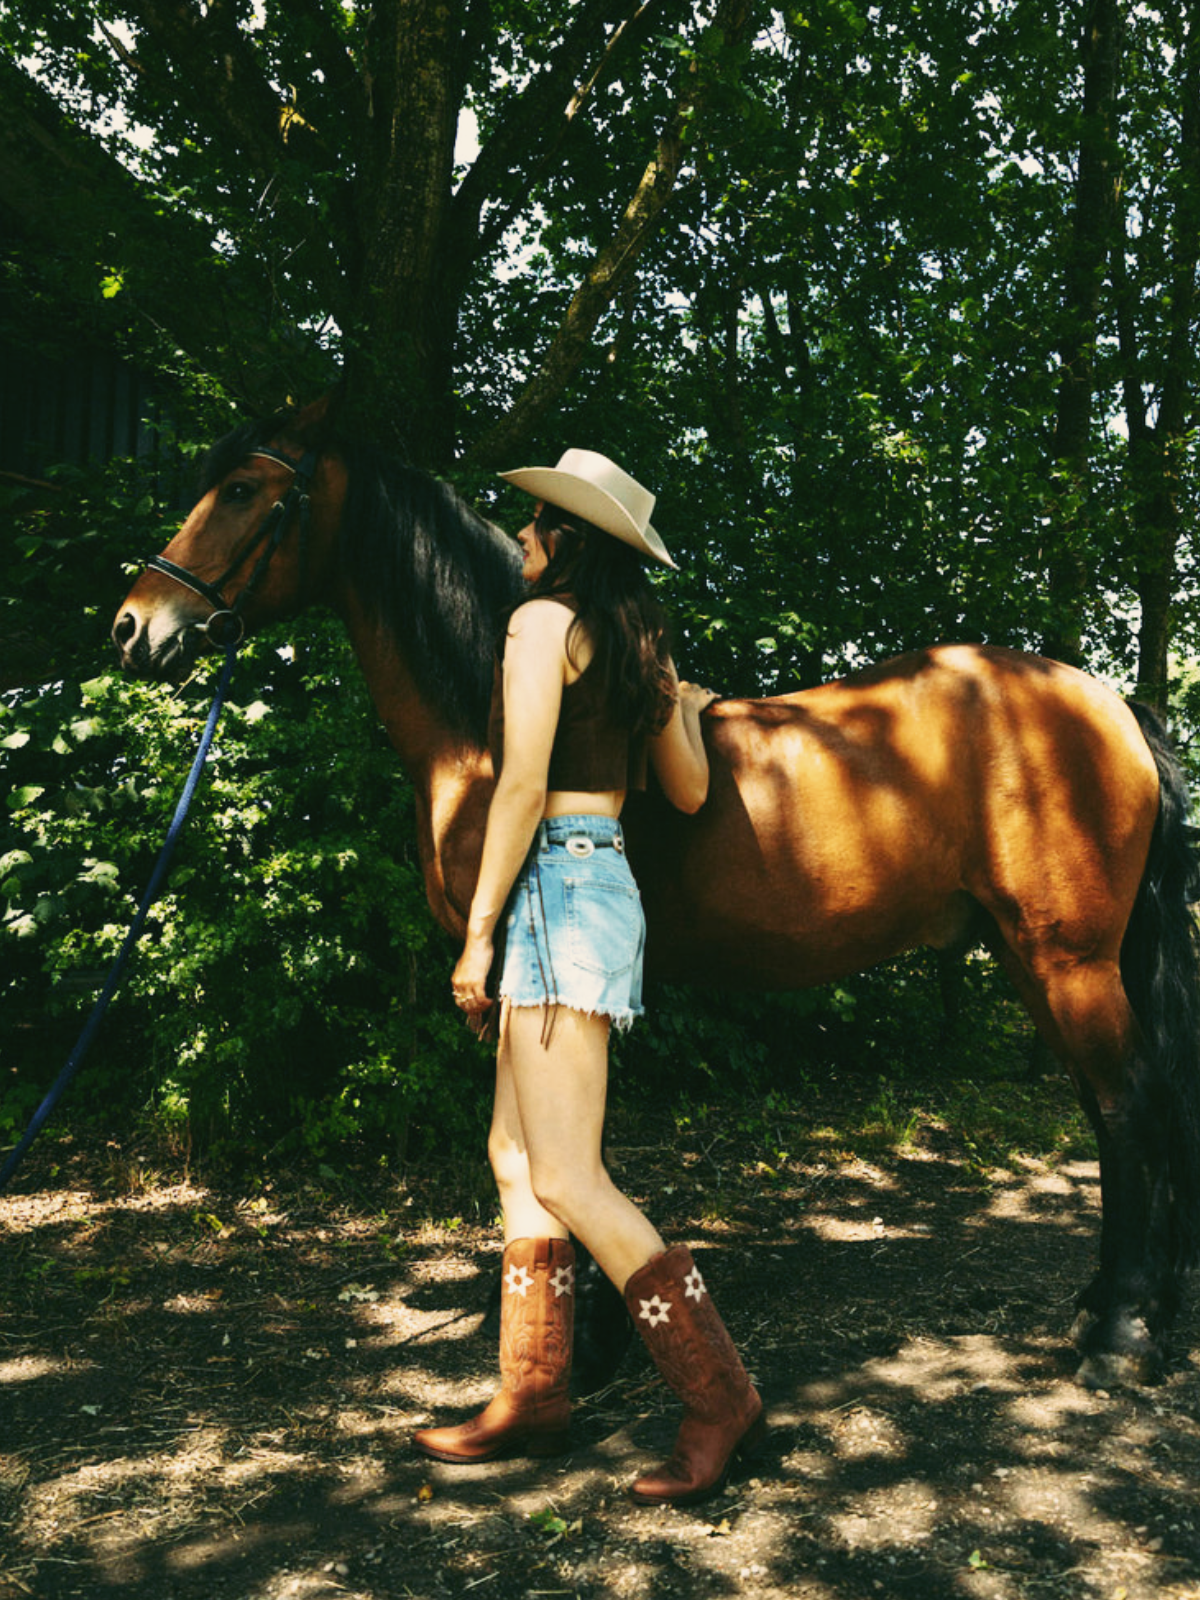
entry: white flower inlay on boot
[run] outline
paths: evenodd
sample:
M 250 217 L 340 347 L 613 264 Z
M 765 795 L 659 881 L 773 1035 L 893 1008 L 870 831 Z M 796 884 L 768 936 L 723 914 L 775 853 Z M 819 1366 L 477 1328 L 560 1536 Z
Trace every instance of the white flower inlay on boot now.
M 556 1269 L 551 1278 L 551 1283 L 554 1290 L 556 1299 L 573 1291 L 574 1269 L 571 1265 L 564 1265 Z
M 655 1294 L 650 1300 L 640 1300 L 640 1320 L 646 1320 L 651 1328 L 669 1322 L 670 1302 L 663 1301 L 659 1295 Z
M 522 1297 L 526 1297 L 527 1291 L 533 1286 L 533 1278 L 526 1267 L 513 1264 L 508 1269 L 505 1279 L 505 1284 L 508 1292 L 518 1294 Z
M 694 1264 L 684 1280 L 685 1295 L 699 1302 L 706 1291 L 704 1281 L 698 1268 Z

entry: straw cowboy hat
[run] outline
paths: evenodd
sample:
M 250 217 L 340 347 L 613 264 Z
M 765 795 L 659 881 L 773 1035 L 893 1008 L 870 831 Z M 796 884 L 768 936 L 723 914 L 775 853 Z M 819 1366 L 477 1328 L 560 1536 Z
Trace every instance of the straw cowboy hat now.
M 526 468 L 500 473 L 500 477 L 533 496 L 582 518 L 672 569 L 678 570 L 659 535 L 648 521 L 657 498 L 605 456 L 589 450 L 568 449 L 553 468 Z

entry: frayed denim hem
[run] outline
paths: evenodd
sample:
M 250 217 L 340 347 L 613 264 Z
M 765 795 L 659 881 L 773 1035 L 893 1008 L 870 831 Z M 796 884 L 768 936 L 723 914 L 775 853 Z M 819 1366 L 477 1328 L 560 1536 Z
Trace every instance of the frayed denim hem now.
M 516 1000 L 509 994 L 502 992 L 498 1002 L 514 1009 L 541 1011 L 544 1017 L 543 1030 L 543 1042 L 548 1043 L 553 1030 L 554 1020 L 560 1010 L 574 1011 L 586 1017 L 605 1017 L 619 1033 L 627 1033 L 636 1021 L 645 1015 L 645 1007 L 627 1007 L 614 1010 L 601 1007 L 590 1008 L 572 1005 L 565 1001 L 550 1002 L 543 997 L 525 1001 Z

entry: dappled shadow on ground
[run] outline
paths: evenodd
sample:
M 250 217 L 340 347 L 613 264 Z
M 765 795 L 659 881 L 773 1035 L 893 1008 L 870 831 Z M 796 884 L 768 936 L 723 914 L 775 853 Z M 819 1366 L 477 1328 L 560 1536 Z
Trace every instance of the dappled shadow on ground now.
M 248 1192 L 158 1176 L 88 1158 L 50 1145 L 0 1212 L 3 1235 L 0 1340 L 0 1597 L 122 1596 L 127 1600 L 326 1600 L 336 1596 L 779 1596 L 847 1600 L 904 1595 L 965 1600 L 1180 1600 L 1200 1594 L 1200 1327 L 1189 1311 L 1166 1385 L 1137 1393 L 1092 1395 L 1073 1385 L 1065 1342 L 1074 1295 L 1093 1265 L 1098 1198 L 1094 1165 L 1027 1160 L 990 1172 L 932 1123 L 903 1149 L 864 1160 L 815 1136 L 811 1104 L 788 1127 L 790 1154 L 728 1118 L 683 1132 L 638 1121 L 635 1146 L 615 1119 L 612 1159 L 628 1189 L 651 1204 L 668 1237 L 689 1241 L 769 1405 L 768 1454 L 716 1501 L 691 1511 L 637 1510 L 624 1495 L 630 1477 L 670 1443 L 675 1406 L 636 1349 L 612 1385 L 578 1406 L 573 1451 L 559 1461 L 450 1469 L 416 1459 L 406 1441 L 415 1426 L 465 1411 L 491 1393 L 495 1349 L 478 1331 L 499 1257 L 494 1234 L 447 1216 L 445 1190 L 365 1179 L 335 1196 L 299 1182 Z

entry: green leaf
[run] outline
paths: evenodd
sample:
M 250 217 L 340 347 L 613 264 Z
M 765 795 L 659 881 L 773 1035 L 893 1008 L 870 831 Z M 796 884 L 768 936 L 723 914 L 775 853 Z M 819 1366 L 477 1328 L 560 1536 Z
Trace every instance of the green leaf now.
M 10 810 L 17 811 L 34 804 L 46 791 L 44 786 L 34 784 L 21 786 L 12 790 L 9 795 L 7 803 Z

